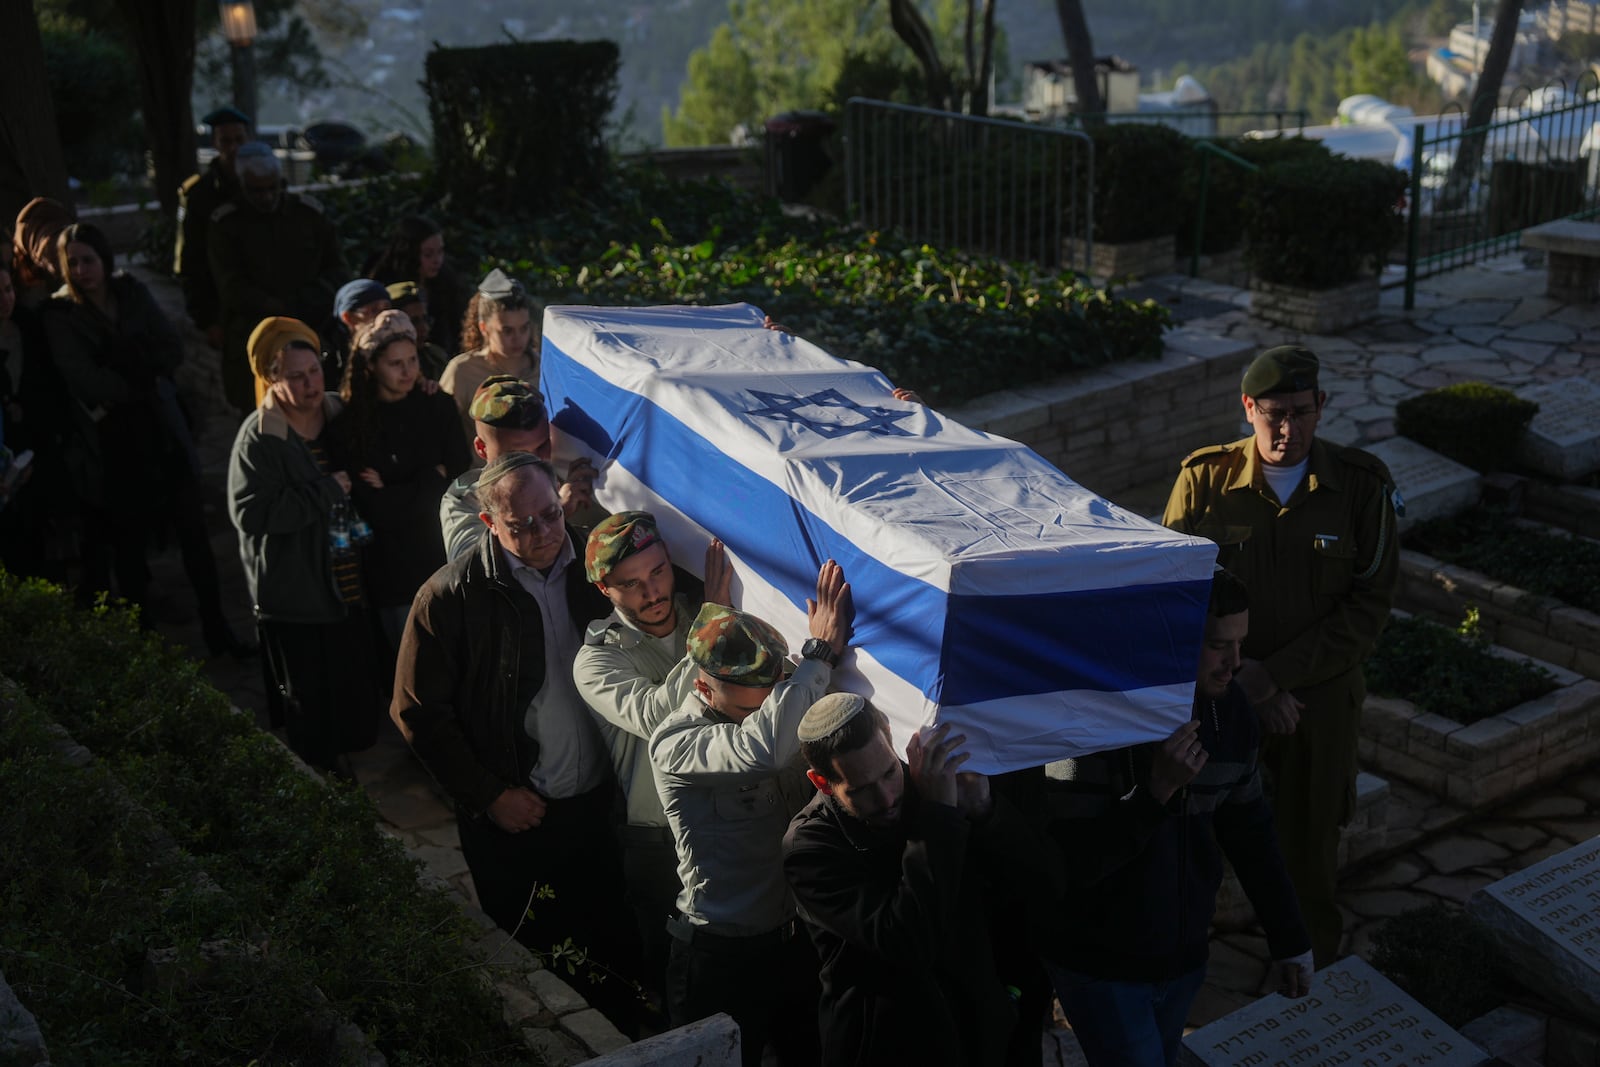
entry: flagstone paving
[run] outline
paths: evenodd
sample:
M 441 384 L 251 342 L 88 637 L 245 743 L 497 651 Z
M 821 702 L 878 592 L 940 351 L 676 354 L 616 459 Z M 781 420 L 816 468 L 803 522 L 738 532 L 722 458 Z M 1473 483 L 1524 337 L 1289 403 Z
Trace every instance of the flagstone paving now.
M 1162 277 L 1160 283 L 1230 310 L 1186 322 L 1186 328 L 1259 344 L 1304 343 L 1322 355 L 1330 404 L 1318 433 L 1343 444 L 1371 444 L 1394 434 L 1393 403 L 1434 386 L 1478 378 L 1509 387 L 1581 376 L 1600 383 L 1600 305 L 1564 306 L 1544 296 L 1544 271 L 1511 254 L 1419 283 L 1415 311 L 1403 311 L 1398 290 L 1387 290 L 1379 318 L 1340 337 L 1307 336 L 1254 320 L 1247 315 L 1247 292 L 1185 277 Z M 1457 906 L 1474 888 L 1600 833 L 1600 770 L 1586 770 L 1531 795 L 1490 810 L 1469 813 L 1391 781 L 1389 823 L 1394 839 L 1413 842 L 1347 873 L 1340 893 L 1347 920 L 1347 950 L 1370 958 L 1374 933 L 1385 919 L 1416 904 L 1441 901 Z M 430 869 L 472 899 L 449 807 L 392 727 L 386 724 L 377 746 L 352 758 L 353 772 L 375 803 L 382 825 L 403 840 Z M 200 442 L 208 512 L 231 618 L 241 634 L 252 629 L 236 544 L 223 501 L 227 455 L 238 420 L 222 411 L 213 358 L 193 360 L 185 373 L 191 391 L 214 399 L 215 409 Z M 1266 947 L 1259 929 L 1219 933 L 1208 980 L 1191 1013 L 1190 1025 L 1202 1025 L 1254 999 L 1266 970 Z M 240 706 L 266 725 L 261 662 L 215 658 L 206 662 L 206 674 Z M 174 546 L 152 561 L 156 588 L 172 589 L 175 606 L 192 609 Z M 1144 485 L 1119 496 L 1118 502 L 1143 514 L 1159 513 L 1168 485 Z M 1046 1039 L 1045 1063 L 1067 1066 L 1083 1062 L 1068 1031 L 1057 1028 Z M 159 626 L 163 633 L 204 655 L 197 622 Z M 171 284 L 144 277 L 179 322 L 182 302 Z

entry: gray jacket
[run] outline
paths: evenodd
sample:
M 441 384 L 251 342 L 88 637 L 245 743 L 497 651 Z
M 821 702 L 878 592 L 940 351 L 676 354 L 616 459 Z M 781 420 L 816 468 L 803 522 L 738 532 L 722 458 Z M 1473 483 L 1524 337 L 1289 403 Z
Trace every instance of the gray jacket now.
M 797 729 L 801 717 L 827 690 L 832 670 L 820 660 L 802 660 L 788 679 L 778 684 L 760 708 L 739 724 L 711 711 L 693 694 L 653 732 L 649 747 L 658 791 L 675 838 L 681 886 L 677 908 L 690 922 L 726 936 L 756 935 L 774 930 L 796 914 L 782 868 L 782 841 L 791 816 L 809 799 L 811 788 L 796 763 L 799 753 Z
M 633 825 L 663 827 L 668 825 L 650 761 L 647 743 L 657 726 L 692 697 L 697 668 L 685 653 L 688 632 L 695 616 L 687 596 L 675 594 L 676 628 L 667 639 L 652 639 L 616 613 L 590 624 L 572 669 L 576 687 L 589 707 L 602 719 L 615 773 L 627 799 L 627 822 Z
M 439 515 L 447 561 L 452 561 L 472 551 L 476 546 L 484 527 L 480 517 L 481 508 L 475 490 L 476 484 L 483 468 L 475 467 L 465 472 L 447 487 L 440 500 Z

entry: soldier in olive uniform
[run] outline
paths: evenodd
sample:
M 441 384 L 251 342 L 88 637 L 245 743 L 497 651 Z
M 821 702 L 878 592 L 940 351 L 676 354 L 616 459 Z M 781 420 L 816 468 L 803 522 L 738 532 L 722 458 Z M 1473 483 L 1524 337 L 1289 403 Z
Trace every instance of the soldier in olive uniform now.
M 1361 666 L 1388 618 L 1399 566 L 1392 480 L 1382 461 L 1364 451 L 1330 444 L 1313 436 L 1327 395 L 1318 389 L 1319 362 L 1310 350 L 1292 345 L 1268 349 L 1243 374 L 1242 401 L 1253 436 L 1194 452 L 1185 459 L 1162 520 L 1170 528 L 1216 541 L 1220 563 L 1242 579 L 1252 593 L 1252 623 L 1237 678 L 1258 715 L 1266 738 L 1261 757 L 1272 784 L 1276 823 L 1284 856 L 1310 930 L 1318 968 L 1336 959 L 1344 924 L 1335 901 L 1338 838 L 1354 807 L 1359 716 L 1365 693 Z
M 222 376 L 227 399 L 245 413 L 255 407 L 254 382 L 243 347 L 253 327 L 264 318 L 280 314 L 315 323 L 329 316 L 336 291 L 350 276 L 333 226 L 313 199 L 285 191 L 278 160 L 267 145 L 254 141 L 240 149 L 234 162 L 241 189 L 238 200 L 223 205 L 213 213 L 208 241 L 209 262 L 220 300 L 220 317 L 223 329 Z
M 795 906 L 782 869 L 782 841 L 791 816 L 810 796 L 798 762 L 800 718 L 827 690 L 833 667 L 846 649 L 854 615 L 850 592 L 839 566 L 830 559 L 819 572 L 816 600 L 808 602 L 810 640 L 801 649 L 802 660 L 788 677 L 787 643 L 766 621 L 728 607 L 706 603 L 692 625 L 686 647 L 697 669 L 690 697 L 655 729 L 649 747 L 658 792 L 675 839 L 681 888 L 675 917 L 667 923 L 672 939 L 666 979 L 667 1008 L 673 1027 L 725 1011 L 741 1026 L 743 1064 L 756 1067 L 770 1038 L 782 1064 L 817 1063 L 817 957 L 796 921 Z
M 174 273 L 182 280 L 187 312 L 197 328 L 204 331 L 213 348 L 220 348 L 222 341 L 217 291 L 210 269 L 207 241 L 211 216 L 222 205 L 237 198 L 239 187 L 234 165 L 237 151 L 251 139 L 250 118 L 233 107 L 222 107 L 206 115 L 202 121 L 211 127 L 213 144 L 217 153 L 204 172 L 190 176 L 179 188 L 178 232 L 175 249 Z

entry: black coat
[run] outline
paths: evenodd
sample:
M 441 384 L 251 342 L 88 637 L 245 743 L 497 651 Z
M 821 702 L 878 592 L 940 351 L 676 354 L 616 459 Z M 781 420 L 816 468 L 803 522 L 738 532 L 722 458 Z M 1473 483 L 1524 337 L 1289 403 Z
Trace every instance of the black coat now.
M 822 960 L 820 1018 L 824 1064 L 835 1065 L 919 1064 L 964 1067 L 1004 1063 L 1017 1012 L 1006 986 L 1023 984 L 1021 977 L 998 973 L 989 919 L 1002 894 L 1037 878 L 1017 868 L 1048 854 L 1025 821 L 998 796 L 991 817 L 975 825 L 950 806 L 923 803 L 907 773 L 900 825 L 892 829 L 871 828 L 821 792 L 794 818 L 784 840 L 784 867 L 800 913 Z
M 463 812 L 480 816 L 505 789 L 525 785 L 539 751 L 524 729 L 524 711 L 542 686 L 548 669 L 571 671 L 572 663 L 546 665 L 543 654 L 544 635 L 539 604 L 516 582 L 492 533 L 486 529 L 476 549 L 439 569 L 417 593 L 400 644 L 391 713 L 419 759 Z M 572 624 L 580 635 L 587 623 L 610 614 L 611 604 L 585 577 L 580 535 L 568 528 L 578 554 L 566 570 L 566 595 Z

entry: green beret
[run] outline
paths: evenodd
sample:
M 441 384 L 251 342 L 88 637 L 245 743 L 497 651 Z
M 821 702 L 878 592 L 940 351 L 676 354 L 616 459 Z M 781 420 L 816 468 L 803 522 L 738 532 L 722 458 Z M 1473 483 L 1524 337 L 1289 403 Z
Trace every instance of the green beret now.
M 627 558 L 654 544 L 663 543 L 654 515 L 643 511 L 624 511 L 609 516 L 593 528 L 587 540 L 585 551 L 585 570 L 589 582 L 603 582 L 614 567 Z
M 250 118 L 237 108 L 230 106 L 222 106 L 208 113 L 201 120 L 205 125 L 214 128 L 220 125 L 233 124 L 252 125 Z
M 858 694 L 840 692 L 825 695 L 809 708 L 799 723 L 797 737 L 802 742 L 819 741 L 831 735 L 853 719 L 867 707 L 867 700 Z
M 784 674 L 788 649 L 785 639 L 769 624 L 754 616 L 729 607 L 707 603 L 702 607 L 691 628 L 687 641 L 687 652 L 692 661 L 713 678 L 741 686 L 763 688 L 773 686 Z
M 1254 398 L 1281 393 L 1291 393 L 1318 390 L 1319 359 L 1313 352 L 1301 345 L 1281 345 L 1263 351 L 1247 368 L 1242 379 L 1241 390 L 1244 395 Z
M 469 410 L 470 419 L 496 428 L 511 429 L 536 429 L 548 420 L 541 392 L 523 380 L 511 375 L 491 375 L 475 391 Z

